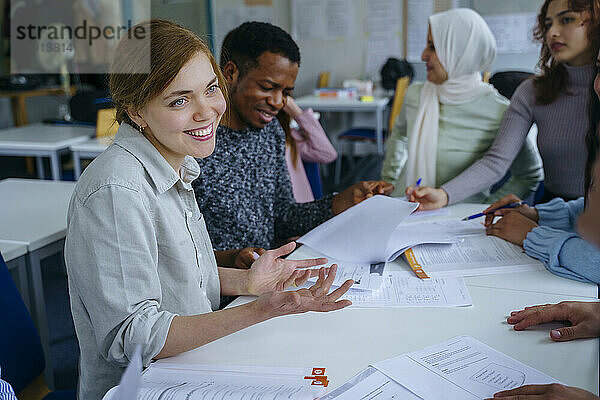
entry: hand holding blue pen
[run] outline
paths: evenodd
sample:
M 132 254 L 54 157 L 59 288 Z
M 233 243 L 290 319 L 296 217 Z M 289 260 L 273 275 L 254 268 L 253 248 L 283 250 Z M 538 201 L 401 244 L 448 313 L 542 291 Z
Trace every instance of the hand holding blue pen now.
M 526 202 L 524 201 L 520 201 L 518 202 L 512 203 L 493 209 L 488 212 L 483 213 L 485 212 L 475 214 L 464 218 L 462 220 L 464 221 L 474 219 L 488 215 L 493 215 L 497 210 L 514 208 L 519 207 L 526 204 Z

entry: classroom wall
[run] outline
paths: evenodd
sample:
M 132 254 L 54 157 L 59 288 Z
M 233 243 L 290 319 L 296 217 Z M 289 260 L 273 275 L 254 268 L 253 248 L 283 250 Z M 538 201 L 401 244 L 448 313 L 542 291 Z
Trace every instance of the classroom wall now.
M 482 15 L 492 15 L 516 13 L 537 13 L 545 0 L 504 0 L 500 1 L 492 0 L 471 0 L 471 7 Z M 536 51 L 517 54 L 498 54 L 495 61 L 490 68 L 492 72 L 500 70 L 524 70 L 533 72 L 537 63 L 539 55 L 539 45 Z M 531 38 L 533 38 L 532 32 L 530 32 Z
M 311 93 L 315 85 L 318 73 L 325 70 L 332 71 L 331 84 L 336 86 L 341 84 L 344 79 L 357 78 L 370 78 L 378 80 L 380 76 L 367 76 L 365 70 L 365 60 L 367 49 L 366 15 L 368 14 L 369 0 L 346 0 L 355 5 L 356 11 L 354 34 L 350 37 L 331 40 L 325 38 L 297 40 L 302 54 L 302 63 L 296 83 L 296 97 Z M 455 5 L 470 7 L 474 9 L 484 16 L 504 14 L 537 12 L 544 0 L 459 0 L 454 2 Z M 537 62 L 539 49 L 531 52 L 516 54 L 499 54 L 490 69 L 492 72 L 500 70 L 520 70 L 533 71 Z M 272 0 L 272 22 L 291 33 L 292 29 L 291 6 L 292 0 Z M 245 0 L 213 0 L 213 13 L 217 13 L 219 8 L 227 8 L 245 5 Z M 424 63 L 415 63 L 416 80 L 424 80 L 426 75 Z M 399 56 L 403 54 L 403 38 L 400 39 L 400 47 L 395 51 Z M 404 0 L 396 0 L 400 5 L 400 21 L 404 20 L 402 13 Z M 216 45 L 220 48 L 220 40 L 216 39 Z M 402 32 L 401 27 L 398 31 Z

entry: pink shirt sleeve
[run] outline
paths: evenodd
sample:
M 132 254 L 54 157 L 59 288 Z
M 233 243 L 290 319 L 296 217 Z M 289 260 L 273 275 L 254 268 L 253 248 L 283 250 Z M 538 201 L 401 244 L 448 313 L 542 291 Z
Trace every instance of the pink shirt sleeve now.
M 292 130 L 292 137 L 295 139 L 298 153 L 303 161 L 325 163 L 333 162 L 337 157 L 337 153 L 320 124 L 314 117 L 312 109 L 309 108 L 295 118 L 299 128 Z

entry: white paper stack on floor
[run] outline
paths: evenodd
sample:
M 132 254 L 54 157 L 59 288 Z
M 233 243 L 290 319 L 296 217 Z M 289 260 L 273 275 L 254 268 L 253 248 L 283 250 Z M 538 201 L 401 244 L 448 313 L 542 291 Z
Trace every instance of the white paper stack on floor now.
M 300 238 L 298 242 L 307 245 L 328 257 L 341 261 L 370 264 L 388 261 L 392 261 L 406 249 L 422 243 L 451 243 L 456 241 L 454 234 L 443 229 L 430 230 L 421 226 L 425 224 L 412 224 L 412 230 L 398 225 L 417 208 L 418 204 L 399 199 L 383 196 L 374 196 L 352 207 L 318 226 Z

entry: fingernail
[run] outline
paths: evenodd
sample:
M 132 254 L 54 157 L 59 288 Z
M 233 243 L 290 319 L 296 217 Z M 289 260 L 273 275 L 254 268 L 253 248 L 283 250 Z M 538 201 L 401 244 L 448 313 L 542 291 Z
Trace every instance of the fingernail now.
M 551 338 L 556 339 L 560 339 L 562 336 L 561 332 L 558 330 L 551 330 L 550 334 Z

